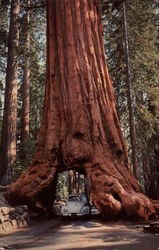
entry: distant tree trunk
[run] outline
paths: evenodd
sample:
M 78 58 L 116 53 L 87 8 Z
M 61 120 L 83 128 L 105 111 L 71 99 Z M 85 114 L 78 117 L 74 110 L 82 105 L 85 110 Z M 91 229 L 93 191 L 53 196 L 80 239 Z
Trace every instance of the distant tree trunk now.
M 148 186 L 147 195 L 153 199 L 159 199 L 159 185 L 158 168 L 157 170 L 156 166 L 153 166 L 151 169 L 150 175 L 151 174 L 149 177 L 149 183 L 148 183 L 149 185 Z M 158 162 L 157 164 L 154 164 L 158 166 Z
M 159 130 L 158 130 L 155 128 L 153 129 L 157 131 L 153 134 L 152 134 L 148 144 L 148 150 L 150 151 L 149 149 L 150 147 L 152 151 L 153 152 L 149 152 L 149 177 L 148 181 L 149 183 L 147 193 L 151 198 L 155 199 L 159 199 Z M 155 120 L 157 117 L 158 112 L 157 107 L 155 104 L 154 96 L 153 95 L 149 98 L 148 103 L 148 107 L 149 113 L 150 111 L 154 118 Z
M 154 136 L 152 135 L 150 139 L 150 143 L 149 141 L 147 145 L 147 150 L 143 150 L 142 161 L 143 170 L 144 178 L 145 193 L 151 198 L 154 199 L 159 199 L 159 154 L 158 145 L 159 141 L 158 140 L 158 136 L 154 135 Z M 150 149 L 152 150 L 153 149 L 152 153 L 150 150 Z
M 77 185 L 76 172 L 77 171 L 73 170 L 73 193 L 76 193 L 77 191 Z
M 80 193 L 80 173 L 78 173 L 77 178 L 77 193 Z
M 127 24 L 126 15 L 126 11 L 125 0 L 123 3 L 123 9 L 124 27 L 124 33 L 125 45 L 126 63 L 127 82 L 127 84 L 128 92 L 127 90 L 128 96 L 128 101 L 129 117 L 130 135 L 131 148 L 132 152 L 132 157 L 133 171 L 134 175 L 138 180 L 138 162 L 137 158 L 136 139 L 135 125 L 134 114 L 134 108 L 133 101 L 132 86 L 130 70 L 129 51 L 128 39 Z
M 29 136 L 29 110 L 30 100 L 29 102 L 30 96 L 30 92 L 29 94 L 30 86 L 30 78 L 29 59 L 30 41 L 29 25 L 30 23 L 30 12 L 29 8 L 26 8 L 26 17 L 25 30 L 25 40 L 26 38 L 25 44 L 24 63 L 25 63 L 23 75 L 22 94 L 22 102 L 21 121 L 21 142 L 23 143 L 28 140 Z M 27 7 L 30 6 L 30 0 L 27 0 Z
M 154 161 L 154 165 L 155 171 L 154 169 L 155 175 L 155 179 L 154 177 L 155 184 L 154 195 L 152 196 L 151 197 L 155 199 L 159 199 L 159 140 L 157 137 L 155 141 L 154 139 L 155 144 L 154 147 L 154 154 L 155 152 Z M 149 194 L 151 192 L 151 188 L 150 190 Z
M 148 194 L 149 184 L 149 175 L 148 171 L 149 173 L 148 168 L 148 154 L 145 154 L 148 152 L 143 152 L 142 155 L 142 163 L 143 171 L 144 183 L 145 193 Z
M 10 186 L 7 196 L 9 202 L 16 204 L 21 203 L 26 203 L 33 209 L 40 209 L 46 213 L 49 209 L 48 202 L 52 203 L 52 195 L 55 191 L 54 185 L 55 174 L 59 171 L 73 169 L 86 174 L 89 184 L 89 190 L 95 206 L 106 216 L 110 217 L 138 217 L 146 219 L 156 215 L 155 211 L 149 199 L 143 195 L 139 186 L 135 178 L 130 172 L 126 148 L 123 139 L 115 107 L 113 90 L 105 59 L 104 44 L 102 34 L 102 25 L 98 7 L 98 1 L 92 0 L 75 0 L 51 1 L 47 0 L 47 77 L 44 110 L 40 132 L 36 151 L 32 165 L 21 176 L 17 181 Z
M 89 184 L 88 180 L 86 176 L 84 176 L 84 192 L 88 199 L 88 201 L 90 197 L 89 188 Z
M 2 133 L 0 151 L 0 180 L 1 184 L 7 184 L 11 182 L 13 178 L 13 174 L 12 167 L 16 160 L 16 129 L 17 107 L 17 93 L 18 71 L 18 51 L 17 53 L 18 46 L 19 34 L 18 23 L 20 4 L 19 0 L 12 0 L 11 4 L 10 21 L 10 25 L 8 41 L 8 57 L 7 66 L 6 79 L 5 96 L 4 111 L 3 120 Z
M 69 194 L 72 194 L 73 192 L 73 172 L 71 169 L 68 174 L 69 174 Z

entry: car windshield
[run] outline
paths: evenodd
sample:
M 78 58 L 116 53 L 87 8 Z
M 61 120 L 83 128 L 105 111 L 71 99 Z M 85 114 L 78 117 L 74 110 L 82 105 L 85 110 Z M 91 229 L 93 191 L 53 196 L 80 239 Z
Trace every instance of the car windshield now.
M 76 201 L 81 202 L 82 201 L 82 197 L 80 196 L 70 196 L 69 198 L 68 196 L 68 201 Z

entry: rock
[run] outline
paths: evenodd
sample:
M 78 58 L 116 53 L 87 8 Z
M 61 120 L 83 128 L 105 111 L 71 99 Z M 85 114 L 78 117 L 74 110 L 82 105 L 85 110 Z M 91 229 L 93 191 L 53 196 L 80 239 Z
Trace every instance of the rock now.
M 1 223 L 2 223 L 9 220 L 10 219 L 10 215 L 9 214 L 3 215 L 1 213 L 0 217 Z
M 23 226 L 23 219 L 20 218 L 17 220 L 18 228 L 22 228 Z
M 10 214 L 13 213 L 15 213 L 15 208 L 10 208 Z
M 7 221 L 2 224 L 2 229 L 6 232 L 8 232 L 12 230 L 13 228 L 13 227 L 10 221 Z
M 28 212 L 24 212 L 23 214 L 23 218 L 28 218 L 29 217 L 29 213 Z
M 17 221 L 23 216 L 17 213 L 15 213 L 15 218 Z
M 4 195 L 4 193 L 0 192 L 0 233 L 6 233 L 16 229 L 25 227 L 27 226 L 29 222 L 29 218 L 28 207 L 27 205 L 23 205 L 13 208 L 15 207 L 11 207 L 8 205 Z M 1 189 L 1 185 L 0 187 Z
M 30 219 L 29 214 L 25 212 L 25 214 L 23 214 L 22 219 L 24 221 L 26 221 L 24 223 L 26 227 L 26 223 L 28 226 Z
M 4 186 L 0 185 L 0 192 L 6 192 L 8 189 L 9 185 Z
M 28 225 L 27 220 L 23 218 L 22 221 L 22 225 L 23 223 L 22 227 L 26 227 Z
M 14 219 L 11 221 L 14 229 L 17 229 L 18 228 L 18 224 L 16 219 Z
M 21 206 L 15 208 L 16 213 L 21 214 L 25 213 L 24 212 L 24 208 Z
M 5 215 L 5 214 L 9 214 L 10 210 L 11 209 L 7 206 L 4 206 L 0 208 L 0 212 Z
M 15 219 L 16 218 L 15 209 L 13 208 L 11 208 L 9 213 L 10 215 L 10 217 L 11 219 Z

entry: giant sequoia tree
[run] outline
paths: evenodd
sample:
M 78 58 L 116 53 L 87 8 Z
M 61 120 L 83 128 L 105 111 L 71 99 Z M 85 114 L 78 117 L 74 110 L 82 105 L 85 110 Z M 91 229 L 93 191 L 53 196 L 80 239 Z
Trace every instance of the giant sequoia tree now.
M 61 1 L 57 0 L 51 1 L 47 1 L 47 76 L 44 109 L 37 147 L 33 162 L 29 169 L 26 170 L 17 181 L 10 186 L 8 193 L 8 200 L 15 204 L 24 202 L 34 209 L 39 209 L 43 211 L 49 210 L 52 204 L 54 197 L 56 185 L 57 173 L 64 170 L 75 169 L 86 174 L 89 181 L 90 194 L 97 208 L 104 214 L 110 216 L 116 216 L 139 217 L 147 219 L 155 215 L 155 211 L 149 199 L 143 195 L 137 182 L 130 170 L 127 154 L 120 127 L 115 107 L 113 90 L 106 63 L 102 33 L 102 25 L 98 9 L 98 1 L 90 0 L 65 0 Z

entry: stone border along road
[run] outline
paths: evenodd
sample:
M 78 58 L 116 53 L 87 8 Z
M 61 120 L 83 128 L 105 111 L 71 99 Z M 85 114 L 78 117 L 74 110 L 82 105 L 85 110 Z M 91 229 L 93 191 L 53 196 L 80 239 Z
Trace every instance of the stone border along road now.
M 29 214 L 28 207 L 27 205 L 23 205 L 15 207 L 11 207 L 7 202 L 5 198 L 5 194 L 7 190 L 8 186 L 4 187 L 0 185 L 0 234 L 8 233 L 17 230 L 15 229 L 23 228 L 28 226 L 30 217 Z
M 10 249 L 13 250 L 17 250 L 14 247 L 15 244 L 30 244 L 33 242 L 34 242 L 39 239 L 40 236 L 46 233 L 53 228 L 57 227 L 58 226 L 62 223 L 62 220 L 59 218 L 55 219 L 54 217 L 54 219 L 39 221 L 40 222 L 36 221 L 33 225 L 31 225 L 27 228 L 20 229 L 10 233 L 11 234 L 0 235 L 0 250 Z

